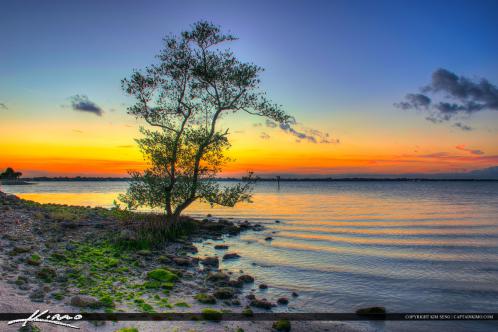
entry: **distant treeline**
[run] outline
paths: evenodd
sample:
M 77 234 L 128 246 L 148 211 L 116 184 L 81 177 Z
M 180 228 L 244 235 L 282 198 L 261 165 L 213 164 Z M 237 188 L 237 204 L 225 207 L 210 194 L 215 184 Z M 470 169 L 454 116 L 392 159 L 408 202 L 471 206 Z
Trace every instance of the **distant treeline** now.
M 484 179 L 450 178 L 446 179 L 436 178 L 369 178 L 358 177 L 338 178 L 280 178 L 278 181 L 277 178 L 262 178 L 256 178 L 256 181 L 267 182 L 278 182 L 276 181 L 284 182 L 348 182 L 352 181 L 375 182 L 383 181 L 392 182 L 410 182 L 433 181 L 498 181 L 497 179 Z M 26 181 L 68 181 L 75 182 L 82 181 L 80 182 L 99 181 L 103 182 L 106 181 L 129 181 L 130 177 L 79 177 L 44 177 L 22 178 Z M 226 178 L 218 178 L 219 181 L 241 181 L 241 178 L 228 177 Z

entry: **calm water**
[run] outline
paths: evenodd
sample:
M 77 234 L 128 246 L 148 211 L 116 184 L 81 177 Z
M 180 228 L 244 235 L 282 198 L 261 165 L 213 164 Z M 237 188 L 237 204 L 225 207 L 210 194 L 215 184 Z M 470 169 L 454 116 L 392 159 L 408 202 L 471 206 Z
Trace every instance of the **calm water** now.
M 331 183 L 303 182 L 289 183 L 283 182 L 279 191 L 274 183 L 259 183 L 255 189 L 254 203 L 240 205 L 235 208 L 211 208 L 205 205 L 194 205 L 188 214 L 203 216 L 207 214 L 259 221 L 268 227 L 264 232 L 243 234 L 225 239 L 243 258 L 221 266 L 236 271 L 243 269 L 254 275 L 258 281 L 271 285 L 264 296 L 274 299 L 279 295 L 288 296 L 295 289 L 301 295 L 284 310 L 297 311 L 350 312 L 360 307 L 378 305 L 385 306 L 390 312 L 498 312 L 498 182 L 345 182 Z M 110 206 L 118 193 L 125 191 L 127 184 L 119 182 L 47 182 L 29 186 L 3 186 L 3 190 L 34 201 L 99 206 Z M 485 322 L 460 323 L 452 322 L 414 323 L 381 322 L 369 324 L 379 330 L 394 331 L 412 331 L 424 329 L 437 329 L 459 331 L 494 331 L 498 329 L 497 323 Z M 212 244 L 200 243 L 200 255 L 213 254 Z M 275 239 L 271 243 L 263 239 L 270 235 Z

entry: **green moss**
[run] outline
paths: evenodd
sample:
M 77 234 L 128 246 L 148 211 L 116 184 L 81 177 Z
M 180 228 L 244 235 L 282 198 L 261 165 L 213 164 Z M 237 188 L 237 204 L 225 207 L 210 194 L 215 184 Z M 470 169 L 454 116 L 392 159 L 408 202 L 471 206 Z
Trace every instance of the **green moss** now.
M 247 317 L 251 317 L 255 314 L 253 312 L 250 308 L 245 308 L 242 312 L 243 315 Z
M 184 302 L 178 302 L 174 304 L 176 305 L 174 306 L 181 307 L 185 307 L 189 308 L 190 306 L 188 303 Z
M 125 327 L 127 328 L 122 328 L 118 330 L 114 331 L 117 332 L 139 332 L 139 330 L 137 328 L 133 327 Z
M 211 295 L 203 293 L 196 294 L 194 298 L 201 303 L 206 304 L 214 304 L 216 303 L 216 299 Z
M 31 265 L 40 265 L 41 261 L 41 256 L 38 255 L 38 254 L 34 254 L 27 258 L 26 262 Z
M 205 310 L 204 308 L 201 312 L 203 319 L 211 321 L 220 321 L 222 317 L 222 312 L 218 310 L 207 308 Z
M 170 282 L 178 280 L 178 276 L 172 272 L 168 270 L 163 268 L 164 269 L 156 269 L 148 272 L 147 274 L 147 278 L 159 281 L 166 282 Z
M 272 328 L 280 332 L 287 332 L 291 330 L 291 325 L 289 320 L 283 319 L 281 320 L 279 320 L 273 323 Z

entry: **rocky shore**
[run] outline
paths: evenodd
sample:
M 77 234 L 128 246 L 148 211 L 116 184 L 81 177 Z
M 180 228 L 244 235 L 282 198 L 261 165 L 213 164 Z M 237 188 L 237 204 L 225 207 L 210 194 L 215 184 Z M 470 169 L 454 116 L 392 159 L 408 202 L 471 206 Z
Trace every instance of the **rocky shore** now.
M 34 203 L 0 192 L 0 312 L 28 312 L 34 308 L 63 312 L 202 312 L 207 320 L 195 322 L 116 322 L 98 323 L 80 322 L 81 329 L 91 331 L 115 331 L 125 327 L 135 327 L 140 331 L 174 330 L 211 331 L 219 330 L 238 331 L 286 331 L 291 327 L 285 322 L 211 322 L 217 320 L 211 318 L 224 312 L 244 313 L 249 316 L 258 311 L 269 311 L 274 307 L 287 305 L 289 298 L 270 299 L 258 298 L 252 294 L 242 297 L 242 288 L 253 287 L 254 277 L 244 271 L 225 273 L 219 269 L 220 258 L 215 256 L 199 258 L 193 256 L 198 250 L 192 243 L 204 239 L 220 239 L 224 234 L 236 235 L 244 231 L 261 230 L 263 226 L 246 222 L 237 222 L 209 217 L 201 221 L 185 217 L 182 221 L 183 228 L 176 231 L 174 238 L 163 242 L 159 245 L 152 245 L 140 236 L 141 227 L 135 227 L 134 219 L 143 219 L 143 215 L 109 209 Z M 293 323 L 293 330 L 327 330 L 332 326 L 334 331 L 349 331 L 348 326 L 341 324 L 311 324 L 304 322 Z M 221 260 L 237 259 L 240 253 L 230 252 L 224 244 L 217 244 L 218 248 L 227 250 Z M 43 331 L 61 330 L 44 324 L 38 327 Z M 17 331 L 20 326 L 5 326 L 6 330 Z

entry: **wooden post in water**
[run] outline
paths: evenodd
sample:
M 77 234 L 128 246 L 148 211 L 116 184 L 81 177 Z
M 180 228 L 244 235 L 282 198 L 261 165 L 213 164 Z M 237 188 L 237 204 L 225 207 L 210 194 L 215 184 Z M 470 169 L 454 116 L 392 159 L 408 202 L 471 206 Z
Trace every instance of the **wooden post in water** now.
M 277 184 L 277 189 L 280 190 L 280 176 L 276 176 Z

